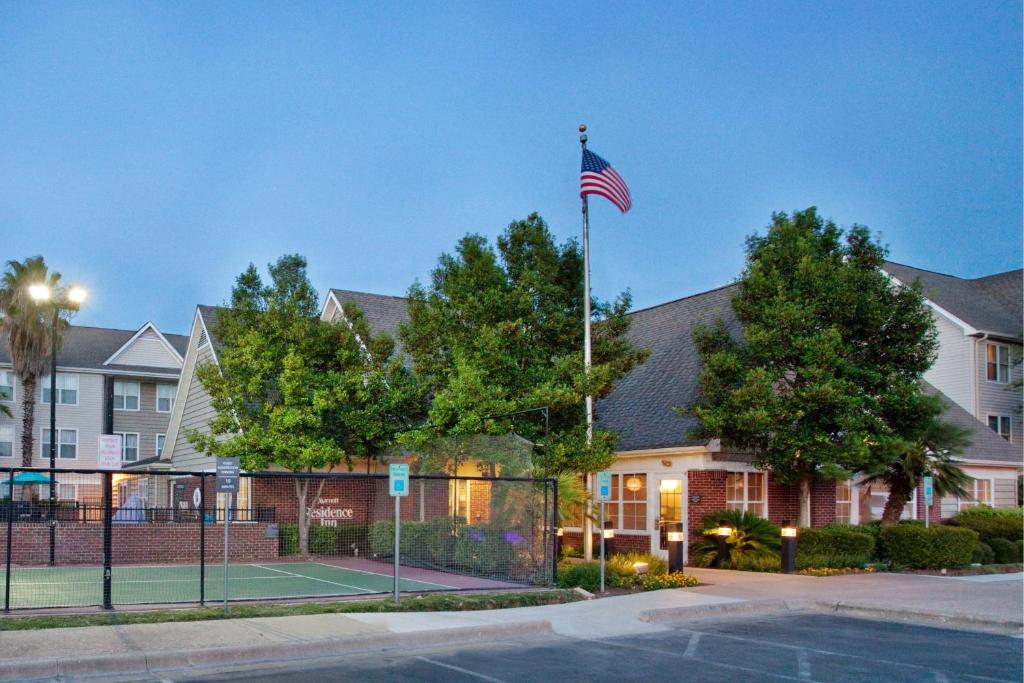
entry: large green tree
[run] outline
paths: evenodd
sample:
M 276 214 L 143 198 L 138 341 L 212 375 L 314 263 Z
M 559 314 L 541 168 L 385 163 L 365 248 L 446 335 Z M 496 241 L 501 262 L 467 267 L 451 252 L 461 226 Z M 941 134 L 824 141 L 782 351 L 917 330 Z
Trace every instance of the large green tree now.
M 720 438 L 725 445 L 752 453 L 755 465 L 769 469 L 779 480 L 801 484 L 801 523 L 810 524 L 810 482 L 815 474 L 837 479 L 870 469 L 904 451 L 902 442 L 914 439 L 923 421 L 935 416 L 926 408 L 934 401 L 922 392 L 920 377 L 933 361 L 937 341 L 933 320 L 917 284 L 899 287 L 880 270 L 887 250 L 875 242 L 867 228 L 855 225 L 845 232 L 810 208 L 793 214 L 775 213 L 765 234 L 747 238 L 746 265 L 731 304 L 742 326 L 741 335 L 731 335 L 724 324 L 697 329 L 694 340 L 703 362 L 699 398 L 691 408 L 699 419 L 694 437 Z
M 49 369 L 52 327 L 52 307 L 34 301 L 29 294 L 29 286 L 37 284 L 47 285 L 56 298 L 62 298 L 61 273 L 49 270 L 42 256 L 34 256 L 21 261 L 12 260 L 7 262 L 7 268 L 0 278 L 0 332 L 4 337 L 12 362 L 12 370 L 22 385 L 21 398 L 21 418 L 22 422 L 21 443 L 22 465 L 31 468 L 34 449 L 34 415 L 39 377 Z M 58 318 L 56 328 L 58 348 L 63 334 L 68 327 L 67 312 Z
M 198 448 L 216 456 L 239 456 L 244 469 L 260 471 L 276 466 L 294 472 L 328 471 L 344 465 L 351 470 L 355 460 L 372 456 L 391 445 L 397 432 L 407 430 L 421 418 L 424 403 L 414 379 L 395 355 L 393 338 L 372 334 L 360 309 L 346 304 L 344 322 L 328 323 L 319 320 L 318 295 L 307 278 L 305 258 L 288 254 L 269 266 L 270 283 L 266 285 L 253 265 L 238 277 L 229 305 L 219 310 L 216 335 L 221 345 L 218 365 L 202 365 L 196 373 L 210 396 L 217 415 L 210 421 L 210 434 L 192 433 L 188 437 Z M 320 496 L 324 480 L 315 481 L 311 492 L 309 479 L 295 478 L 300 552 L 308 553 L 308 505 Z
M 513 222 L 497 240 L 496 250 L 481 235 L 468 235 L 459 241 L 454 254 L 442 255 L 427 287 L 415 283 L 409 290 L 409 322 L 399 329 L 404 348 L 413 358 L 415 371 L 433 394 L 427 422 L 404 437 L 407 444 L 418 449 L 435 439 L 484 434 L 504 434 L 512 431 L 537 444 L 535 460 L 548 459 L 549 472 L 593 472 L 604 468 L 613 459 L 614 434 L 595 429 L 592 448 L 586 442 L 584 399 L 588 392 L 597 398 L 608 394 L 617 380 L 646 358 L 646 351 L 634 348 L 626 338 L 630 300 L 628 291 L 611 303 L 594 301 L 593 366 L 588 378 L 583 367 L 583 258 L 575 240 L 558 246 L 543 219 L 534 213 L 525 220 Z M 544 420 L 541 412 L 517 413 L 543 407 L 549 408 L 551 442 L 544 442 Z

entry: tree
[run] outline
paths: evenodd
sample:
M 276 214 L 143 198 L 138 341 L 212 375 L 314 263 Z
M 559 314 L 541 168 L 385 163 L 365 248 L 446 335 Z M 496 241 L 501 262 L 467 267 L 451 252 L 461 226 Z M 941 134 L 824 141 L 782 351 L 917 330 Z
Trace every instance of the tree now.
M 355 458 L 363 458 L 391 445 L 397 432 L 408 429 L 422 412 L 423 401 L 413 378 L 394 355 L 394 341 L 385 335 L 373 336 L 361 311 L 349 303 L 344 310 L 348 322 L 326 323 L 318 318 L 318 296 L 307 277 L 305 258 L 289 254 L 268 267 L 271 283 L 266 286 L 254 265 L 238 277 L 229 306 L 219 311 L 216 334 L 222 345 L 218 366 L 206 365 L 196 371 L 216 410 L 208 436 L 193 431 L 188 437 L 197 448 L 216 456 L 237 456 L 246 470 L 263 470 L 275 465 L 293 472 L 329 471 L 343 464 L 351 470 Z M 310 479 L 295 478 L 300 552 L 308 554 Z M 325 480 L 319 480 L 311 500 L 319 497 Z
M 594 302 L 593 367 L 588 379 L 583 369 L 583 256 L 574 240 L 558 246 L 542 218 L 533 213 L 525 220 L 511 223 L 493 249 L 484 236 L 468 235 L 459 241 L 454 255 L 443 254 L 427 288 L 416 282 L 409 290 L 409 322 L 401 327 L 399 335 L 417 373 L 433 396 L 426 423 L 403 437 L 410 447 L 420 449 L 431 439 L 479 434 L 501 434 L 513 431 L 542 447 L 534 450 L 536 458 L 548 458 L 549 472 L 594 472 L 606 466 L 613 458 L 614 434 L 595 429 L 592 449 L 586 446 L 584 399 L 588 392 L 597 398 L 609 394 L 615 382 L 646 357 L 646 352 L 634 348 L 626 338 L 630 297 L 626 291 L 614 303 Z M 522 413 L 545 406 L 549 409 L 550 443 L 544 443 L 544 423 L 541 412 Z
M 746 265 L 731 304 L 742 327 L 742 335 L 734 337 L 723 323 L 695 331 L 695 344 L 703 362 L 698 400 L 690 407 L 700 421 L 692 436 L 721 439 L 724 445 L 751 452 L 755 465 L 770 470 L 778 480 L 801 484 L 801 524 L 810 524 L 810 483 L 815 474 L 838 480 L 870 467 L 896 452 L 893 443 L 914 432 L 908 416 L 925 414 L 912 408 L 923 401 L 920 377 L 933 361 L 937 342 L 933 319 L 917 285 L 897 286 L 880 270 L 887 251 L 872 240 L 869 229 L 855 225 L 844 233 L 832 221 L 824 221 L 813 207 L 790 215 L 775 213 L 766 234 L 747 238 Z
M 59 298 L 61 274 L 48 269 L 42 256 L 34 256 L 21 261 L 12 260 L 7 262 L 7 269 L 0 280 L 0 332 L 5 338 L 14 373 L 22 384 L 22 427 L 21 442 L 22 466 L 31 468 L 34 449 L 34 413 L 39 375 L 47 371 L 51 348 L 52 320 L 52 308 L 36 303 L 29 295 L 28 287 L 35 284 L 46 284 Z M 58 349 L 63 334 L 69 325 L 66 317 L 59 317 L 56 326 Z

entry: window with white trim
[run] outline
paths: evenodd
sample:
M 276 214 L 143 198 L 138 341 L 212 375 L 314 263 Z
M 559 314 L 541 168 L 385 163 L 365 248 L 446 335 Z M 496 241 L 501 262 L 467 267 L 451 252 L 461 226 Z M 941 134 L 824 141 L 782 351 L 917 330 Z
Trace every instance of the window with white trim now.
M 170 413 L 173 408 L 176 389 L 176 386 L 172 384 L 157 384 L 156 389 L 156 412 L 163 413 Z
M 56 456 L 59 459 L 77 459 L 78 437 L 78 429 L 58 429 L 57 431 L 58 437 L 57 441 Z M 50 430 L 43 428 L 40 441 L 41 449 L 41 457 L 48 458 L 50 451 Z
M 14 431 L 14 424 L 4 424 L 0 426 L 0 458 L 8 458 L 13 457 Z
M 139 382 L 115 381 L 114 386 L 113 407 L 115 410 L 138 411 L 140 403 L 140 386 Z
M 58 372 L 56 378 L 57 400 L 57 405 L 78 405 L 78 400 L 79 378 L 77 374 L 67 374 Z M 41 402 L 46 404 L 50 403 L 50 385 L 51 381 L 49 375 L 43 375 L 39 380 L 41 387 Z
M 765 480 L 765 472 L 729 472 L 726 478 L 726 508 L 732 510 L 750 512 L 763 517 L 766 513 L 765 506 L 766 499 Z
M 988 415 L 988 424 L 991 429 L 1002 436 L 1004 439 L 1011 440 L 1011 417 L 1003 415 Z
M 845 480 L 836 481 L 836 499 L 835 522 L 838 524 L 848 524 L 852 523 L 852 493 L 853 491 L 852 480 L 849 479 Z
M 122 437 L 122 462 L 136 462 L 139 458 L 139 433 L 134 433 L 114 432 Z
M 454 479 L 449 482 L 449 513 L 453 516 L 460 517 L 469 522 L 470 516 L 470 489 L 471 480 L 462 480 Z
M 966 488 L 971 495 L 969 500 L 959 499 L 959 509 L 964 509 L 980 505 L 993 506 L 993 479 L 973 479 L 971 483 Z
M 165 446 L 166 435 L 159 432 L 156 436 L 156 456 L 159 457 L 161 456 Z
M 15 399 L 15 380 L 14 373 L 9 370 L 0 370 L 0 401 L 7 402 L 13 402 Z
M 645 473 L 621 474 L 622 489 L 621 494 L 622 520 L 619 528 L 626 530 L 647 530 L 647 477 Z
M 988 343 L 986 350 L 987 357 L 986 370 L 986 378 L 990 381 L 1006 384 L 1010 382 L 1010 347 L 1006 345 L 992 343 Z

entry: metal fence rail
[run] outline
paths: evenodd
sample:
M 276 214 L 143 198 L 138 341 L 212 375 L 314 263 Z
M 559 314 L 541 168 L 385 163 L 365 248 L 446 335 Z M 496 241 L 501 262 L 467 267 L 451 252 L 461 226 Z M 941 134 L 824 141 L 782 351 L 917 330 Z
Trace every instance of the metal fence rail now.
M 3 565 L 3 610 L 40 608 L 195 603 L 214 601 L 286 599 L 388 593 L 393 588 L 395 510 L 386 475 L 254 473 L 241 475 L 239 492 L 227 509 L 225 496 L 216 493 L 213 472 L 104 472 L 96 470 L 56 470 L 51 478 L 49 469 L 1 468 L 0 473 L 0 559 Z M 557 483 L 552 479 L 422 476 L 410 476 L 410 494 L 400 500 L 401 530 L 398 550 L 402 591 L 429 591 L 555 584 Z M 230 534 L 227 576 L 223 569 L 225 529 Z M 49 486 L 56 486 L 57 500 L 51 504 Z

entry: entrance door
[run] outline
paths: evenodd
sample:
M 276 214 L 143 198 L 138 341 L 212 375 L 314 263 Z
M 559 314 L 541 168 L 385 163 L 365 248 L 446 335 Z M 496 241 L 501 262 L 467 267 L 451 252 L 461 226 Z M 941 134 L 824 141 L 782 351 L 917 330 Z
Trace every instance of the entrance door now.
M 652 553 L 667 558 L 667 532 L 672 530 L 674 525 L 683 521 L 683 480 L 681 475 L 663 475 L 656 478 L 658 486 L 655 494 L 657 498 L 655 507 L 655 532 L 652 536 Z

